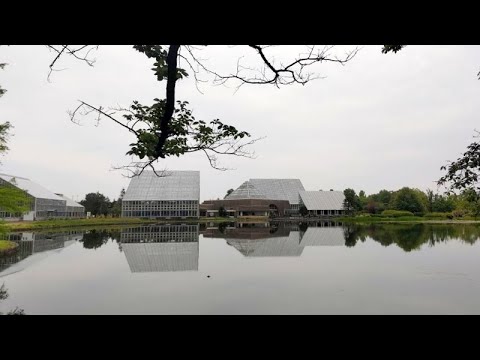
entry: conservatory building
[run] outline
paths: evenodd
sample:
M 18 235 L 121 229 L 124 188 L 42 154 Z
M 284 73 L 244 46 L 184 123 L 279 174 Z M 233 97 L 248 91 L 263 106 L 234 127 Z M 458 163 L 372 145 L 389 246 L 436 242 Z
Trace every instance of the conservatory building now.
M 344 214 L 344 205 L 345 196 L 343 192 L 339 191 L 329 191 L 303 191 L 299 192 L 301 204 L 305 206 L 310 216 L 338 216 Z
M 22 177 L 4 174 L 0 174 L 0 187 L 12 187 L 24 191 L 27 196 L 30 200 L 30 208 L 27 212 L 18 214 L 10 213 L 0 209 L 0 219 L 4 219 L 10 221 L 16 221 L 20 220 L 27 221 L 40 220 L 52 218 L 84 217 L 84 207 L 70 199 L 56 194 L 29 179 Z
M 152 171 L 144 171 L 141 175 L 133 178 L 128 187 L 122 201 L 122 217 L 129 217 L 156 218 L 176 218 L 199 217 L 200 183 L 200 175 L 199 171 L 167 171 L 157 174 Z

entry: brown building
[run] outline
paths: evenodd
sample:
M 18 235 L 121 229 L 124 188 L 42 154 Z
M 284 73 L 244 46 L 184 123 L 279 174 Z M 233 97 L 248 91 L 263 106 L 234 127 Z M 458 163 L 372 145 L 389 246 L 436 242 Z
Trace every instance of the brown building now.
M 288 200 L 276 200 L 268 199 L 262 194 L 248 181 L 246 181 L 238 188 L 230 194 L 225 199 L 219 200 L 208 200 L 200 204 L 200 216 L 219 216 L 219 210 L 223 207 L 229 216 L 237 217 L 248 216 L 269 216 L 273 217 L 280 216 L 284 216 L 290 207 L 290 204 Z

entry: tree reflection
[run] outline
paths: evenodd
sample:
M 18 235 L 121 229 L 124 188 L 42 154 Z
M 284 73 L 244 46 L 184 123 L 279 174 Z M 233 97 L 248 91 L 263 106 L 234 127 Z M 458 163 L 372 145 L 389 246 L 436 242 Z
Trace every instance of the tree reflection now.
M 108 242 L 110 238 L 119 242 L 120 235 L 120 231 L 116 230 L 92 230 L 85 233 L 80 241 L 83 243 L 83 247 L 87 249 L 95 249 L 99 248 Z
M 371 224 L 367 225 L 353 224 L 345 224 L 343 228 L 345 243 L 346 246 L 351 247 L 355 246 L 358 240 L 364 241 L 368 237 L 384 246 L 396 245 L 407 252 L 420 249 L 422 245 L 427 244 L 432 247 L 437 243 L 452 240 L 460 240 L 469 244 L 474 244 L 480 236 L 480 227 L 476 225 L 464 224 L 457 224 L 453 225 L 447 224 Z
M 0 301 L 2 301 L 8 298 L 8 292 L 3 283 L 2 286 L 0 288 Z M 6 315 L 25 315 L 24 310 L 17 307 L 13 310 L 9 311 Z M 0 315 L 3 315 L 2 311 L 1 313 L 0 311 Z

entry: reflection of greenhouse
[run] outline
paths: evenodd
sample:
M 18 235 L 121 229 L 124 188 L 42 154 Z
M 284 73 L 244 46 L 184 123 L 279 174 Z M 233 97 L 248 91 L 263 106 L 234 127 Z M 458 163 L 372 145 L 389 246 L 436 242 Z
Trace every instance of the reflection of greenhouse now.
M 343 230 L 341 223 L 333 222 L 317 222 L 303 225 L 283 223 L 274 224 L 264 223 L 257 223 L 245 224 L 237 223 L 233 226 L 211 228 L 207 228 L 203 233 L 203 237 L 224 238 L 228 244 L 234 247 L 246 257 L 277 257 L 300 256 L 306 246 L 336 246 L 345 244 Z
M 303 247 L 299 245 L 300 239 L 300 233 L 296 231 L 290 231 L 287 236 L 279 236 L 253 240 L 251 239 L 230 238 L 226 240 L 228 244 L 234 247 L 246 257 L 271 257 L 294 256 L 300 256 L 303 251 Z
M 344 235 L 342 227 L 309 227 L 303 235 L 301 242 L 301 246 L 343 246 L 345 243 Z
M 38 262 L 56 251 L 60 251 L 64 248 L 72 244 L 76 241 L 81 239 L 83 232 L 71 231 L 53 234 L 41 233 L 16 233 L 7 235 L 5 239 L 18 242 L 19 246 L 17 252 L 10 256 L 0 257 L 0 277 L 16 272 L 20 271 L 34 263 Z
M 199 245 L 199 224 L 190 225 L 183 224 L 181 225 L 169 225 L 151 226 L 123 229 L 121 233 L 121 247 L 127 259 L 131 272 L 153 272 L 176 271 L 198 271 Z

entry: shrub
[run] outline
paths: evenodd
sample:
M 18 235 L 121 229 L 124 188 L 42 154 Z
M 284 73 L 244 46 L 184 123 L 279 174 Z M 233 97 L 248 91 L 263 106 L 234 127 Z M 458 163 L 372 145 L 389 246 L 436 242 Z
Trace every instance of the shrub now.
M 464 210 L 458 209 L 460 210 L 455 210 L 452 212 L 452 216 L 455 218 L 459 218 L 463 217 L 466 213 Z
M 432 212 L 424 214 L 426 215 L 423 216 L 428 219 L 444 219 L 449 218 L 449 216 L 453 217 L 454 216 L 450 213 L 440 212 Z
M 414 216 L 414 214 L 413 213 L 409 211 L 393 210 L 384 210 L 381 214 L 382 216 L 387 217 L 401 217 L 410 216 Z

